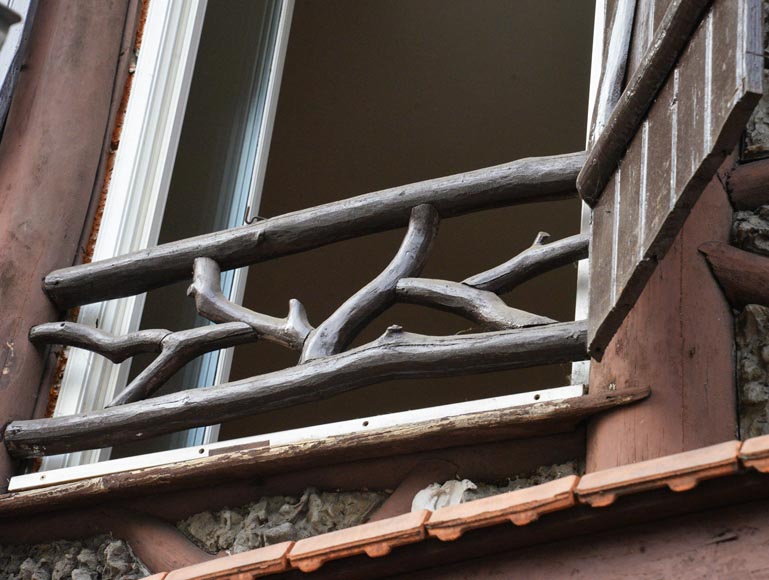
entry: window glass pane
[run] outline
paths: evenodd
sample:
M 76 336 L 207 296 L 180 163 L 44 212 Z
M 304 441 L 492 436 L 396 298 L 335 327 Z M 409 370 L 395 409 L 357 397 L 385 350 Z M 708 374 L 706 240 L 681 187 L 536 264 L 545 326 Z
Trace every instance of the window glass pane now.
M 163 243 L 242 225 L 249 197 L 259 131 L 261 127 L 280 9 L 279 0 L 230 0 L 208 4 L 185 117 L 159 240 Z M 140 328 L 162 328 L 177 331 L 207 324 L 195 311 L 194 301 L 186 296 L 187 281 L 150 292 L 147 297 Z M 220 353 L 213 352 L 194 360 L 172 378 L 157 394 L 162 394 L 187 388 L 213 385 Z M 146 442 L 123 446 L 113 450 L 112 458 L 201 443 L 204 432 L 202 428 Z M 151 362 L 153 356 L 136 356 L 132 363 L 130 380 Z M 231 292 L 233 271 L 222 274 L 222 288 L 227 296 Z

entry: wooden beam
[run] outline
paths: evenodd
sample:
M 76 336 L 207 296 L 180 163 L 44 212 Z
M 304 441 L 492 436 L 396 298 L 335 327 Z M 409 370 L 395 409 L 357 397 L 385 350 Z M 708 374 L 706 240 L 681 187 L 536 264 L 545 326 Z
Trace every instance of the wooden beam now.
M 95 503 L 100 496 L 113 499 L 124 496 L 135 490 L 158 493 L 168 488 L 207 485 L 227 479 L 224 474 L 232 474 L 252 480 L 265 474 L 306 469 L 310 467 L 445 448 L 471 444 L 520 438 L 529 439 L 555 433 L 566 433 L 590 416 L 644 399 L 649 395 L 649 388 L 587 395 L 564 400 L 540 403 L 491 412 L 473 413 L 443 419 L 390 427 L 280 445 L 242 447 L 199 459 L 123 472 L 52 486 L 0 495 L 0 518 L 49 510 L 51 505 L 59 507 L 90 501 Z
M 23 457 L 39 456 L 115 445 L 198 426 L 216 424 L 227 420 L 325 398 L 367 385 L 403 378 L 425 378 L 480 373 L 586 359 L 586 322 L 578 321 L 531 328 L 455 336 L 431 337 L 406 333 L 393 329 L 376 341 L 337 355 L 321 358 L 287 369 L 209 388 L 199 388 L 79 415 L 11 422 L 4 431 L 4 443 L 12 454 Z
M 704 255 L 725 295 L 733 307 L 740 308 L 748 304 L 754 304 L 769 306 L 769 257 L 764 256 L 742 250 L 723 242 L 706 242 L 698 247 L 699 251 Z
M 769 159 L 763 159 L 751 162 L 737 164 L 726 176 L 726 187 L 733 205 L 738 210 L 752 210 L 769 203 Z
M 590 150 L 584 166 L 577 179 L 577 187 L 582 198 L 589 206 L 594 207 L 615 170 L 659 91 L 699 23 L 712 0 L 672 0 L 638 69 L 626 86 L 603 131 Z
M 53 271 L 45 277 L 44 288 L 51 300 L 61 309 L 139 293 L 191 277 L 195 258 L 210 257 L 226 270 L 376 232 L 394 229 L 407 225 L 411 208 L 427 203 L 434 206 L 443 219 L 486 209 L 526 203 L 564 199 L 576 196 L 576 177 L 585 159 L 584 151 L 565 155 L 523 159 L 497 166 L 383 190 L 291 213 L 237 228 L 170 243 L 110 259 Z

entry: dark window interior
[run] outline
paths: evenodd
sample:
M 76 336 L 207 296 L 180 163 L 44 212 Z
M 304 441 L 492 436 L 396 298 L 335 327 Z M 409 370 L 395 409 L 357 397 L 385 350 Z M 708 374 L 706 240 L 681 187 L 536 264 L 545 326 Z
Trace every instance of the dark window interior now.
M 594 2 L 557 0 L 452 0 L 394 0 L 298 0 L 295 9 L 260 214 L 269 217 L 367 192 L 532 156 L 578 151 L 584 147 Z M 504 373 L 423 381 L 401 381 L 370 386 L 324 401 L 258 415 L 222 425 L 220 440 L 365 416 L 569 384 L 569 364 Z M 273 315 L 285 316 L 289 298 L 298 298 L 306 305 L 311 322 L 317 325 L 348 297 L 378 274 L 397 250 L 403 230 L 369 236 L 250 267 L 245 305 Z M 495 210 L 445 221 L 423 276 L 457 281 L 502 262 L 528 246 L 541 229 L 558 239 L 579 232 L 579 203 L 575 200 Z M 525 284 L 504 297 L 510 305 L 561 320 L 573 319 L 577 268 L 567 267 Z M 396 322 L 409 331 L 431 334 L 466 332 L 473 325 L 462 319 L 423 307 L 399 305 L 377 319 L 355 344 L 373 339 Z M 236 348 L 231 380 L 235 380 L 293 365 L 297 354 L 265 342 Z

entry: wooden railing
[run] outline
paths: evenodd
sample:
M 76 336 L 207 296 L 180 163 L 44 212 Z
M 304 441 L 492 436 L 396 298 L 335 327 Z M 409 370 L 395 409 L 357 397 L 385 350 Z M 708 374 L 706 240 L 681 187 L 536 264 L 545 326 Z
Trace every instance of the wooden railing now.
M 508 306 L 497 296 L 542 273 L 587 257 L 589 238 L 580 235 L 547 244 L 547 234 L 539 235 L 532 246 L 502 265 L 459 282 L 419 278 L 442 218 L 507 205 L 576 197 L 575 180 L 585 158 L 583 152 L 561 156 L 525 159 L 504 165 L 377 192 L 273 218 L 231 230 L 167 244 L 112 259 L 51 272 L 43 286 L 57 306 L 68 307 L 142 292 L 192 276 L 189 292 L 200 315 L 218 324 L 177 332 L 156 329 L 139 331 L 119 337 L 72 322 L 41 324 L 30 331 L 30 339 L 38 345 L 57 344 L 87 349 L 119 362 L 140 353 L 157 353 L 155 360 L 104 409 L 79 415 L 11 422 L 5 430 L 4 441 L 13 455 L 27 457 L 109 446 L 324 398 L 360 387 L 392 379 L 470 374 L 586 359 L 586 324 L 582 321 L 562 323 Z M 219 289 L 220 269 L 233 268 L 377 231 L 405 226 L 409 226 L 398 252 L 382 273 L 352 296 L 316 328 L 311 325 L 302 303 L 291 299 L 286 318 L 275 318 L 230 302 Z M 269 340 L 300 353 L 299 365 L 212 388 L 193 389 L 146 400 L 189 360 L 206 352 L 258 340 Z M 410 302 L 455 313 L 475 322 L 483 332 L 454 336 L 415 335 L 393 325 L 380 339 L 349 350 L 349 345 L 367 324 L 396 302 Z

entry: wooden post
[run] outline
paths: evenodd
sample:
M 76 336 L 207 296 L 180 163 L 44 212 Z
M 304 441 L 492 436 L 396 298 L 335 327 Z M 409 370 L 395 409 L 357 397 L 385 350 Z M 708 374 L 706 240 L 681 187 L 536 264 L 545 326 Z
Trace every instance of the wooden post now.
M 651 389 L 651 398 L 635 406 L 617 410 L 590 421 L 588 430 L 586 459 L 589 472 L 649 459 L 733 439 L 736 431 L 736 420 L 733 345 L 733 320 L 730 308 L 698 247 L 706 241 L 728 241 L 732 215 L 728 198 L 718 178 L 714 178 L 702 195 L 668 253 L 660 263 L 642 294 L 610 344 L 601 362 L 591 362 L 590 383 L 591 392 L 644 386 Z
M 128 17 L 135 5 L 131 0 L 106 0 L 97 4 L 45 2 L 39 4 L 25 66 L 21 73 L 0 146 L 0 263 L 0 410 L 0 424 L 32 417 L 39 390 L 46 396 L 47 384 L 40 385 L 46 357 L 26 339 L 31 326 L 59 318 L 40 286 L 41 278 L 53 269 L 71 265 L 77 255 L 80 232 L 91 225 L 84 223 L 93 191 L 102 189 L 98 178 L 104 141 L 110 130 L 110 119 L 115 110 L 114 93 L 122 94 L 123 80 L 118 73 L 120 64 L 131 55 L 121 53 L 121 46 Z M 0 489 L 4 489 L 13 471 L 12 463 L 3 447 L 0 451 Z

